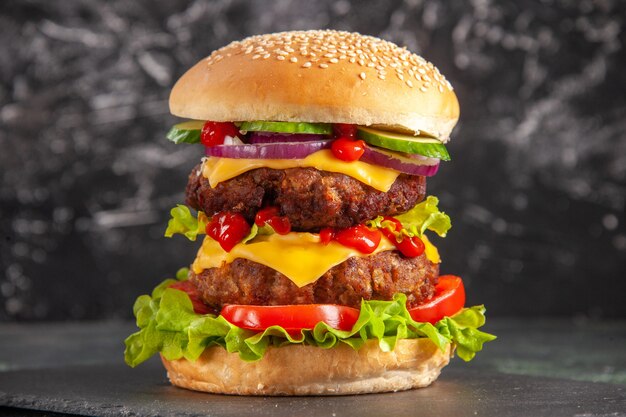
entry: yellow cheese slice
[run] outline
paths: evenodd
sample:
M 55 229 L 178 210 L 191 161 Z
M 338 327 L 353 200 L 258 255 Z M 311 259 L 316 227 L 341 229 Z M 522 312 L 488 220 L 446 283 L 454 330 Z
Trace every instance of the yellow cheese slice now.
M 229 252 L 224 251 L 216 241 L 209 237 L 205 237 L 204 241 L 192 266 L 194 273 L 199 274 L 205 269 L 221 266 L 225 263 L 230 263 L 238 258 L 244 258 L 267 266 L 285 275 L 300 288 L 315 281 L 331 268 L 354 256 L 367 256 L 356 250 L 342 245 L 333 241 L 325 245 L 320 242 L 319 235 L 310 233 L 298 233 L 294 232 L 286 235 L 275 234 L 256 238 L 255 240 L 246 244 L 239 243 Z M 389 241 L 383 237 L 378 247 L 373 253 L 394 249 L 396 247 Z
M 354 256 L 367 256 L 356 250 L 332 241 L 326 245 L 321 244 L 318 234 L 293 232 L 286 235 L 276 234 L 258 237 L 253 241 L 246 244 L 239 243 L 229 252 L 224 251 L 216 241 L 209 237 L 205 238 L 192 266 L 194 273 L 198 274 L 207 269 L 221 266 L 232 262 L 239 257 L 265 265 L 283 274 L 300 288 L 315 281 L 331 268 Z M 372 254 L 395 249 L 395 246 L 383 236 L 378 247 Z M 434 263 L 429 254 L 435 253 L 438 264 L 439 258 L 436 248 L 428 240 L 424 239 L 427 257 Z
M 231 179 L 250 170 L 263 167 L 274 169 L 284 169 L 302 167 L 312 167 L 320 170 L 345 174 L 354 178 L 380 191 L 387 192 L 395 181 L 400 172 L 392 169 L 366 163 L 361 161 L 345 162 L 335 158 L 330 150 L 321 150 L 310 155 L 303 159 L 239 159 L 210 157 L 204 161 L 202 175 L 208 179 L 210 186 L 214 187 L 221 182 Z
M 441 259 L 437 248 L 431 243 L 424 233 L 420 238 L 424 244 L 425 246 L 425 251 L 424 251 L 428 260 L 433 263 L 437 264 L 441 263 Z

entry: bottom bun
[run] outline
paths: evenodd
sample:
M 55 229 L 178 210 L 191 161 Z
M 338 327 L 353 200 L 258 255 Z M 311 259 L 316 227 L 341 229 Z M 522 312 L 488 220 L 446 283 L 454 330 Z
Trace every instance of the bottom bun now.
M 269 347 L 262 359 L 255 362 L 243 362 L 236 353 L 228 353 L 224 348 L 217 346 L 207 348 L 195 363 L 184 359 L 171 361 L 161 358 L 173 385 L 193 390 L 224 394 L 288 396 L 297 395 L 334 395 L 357 394 L 398 391 L 427 386 L 438 377 L 442 368 L 448 364 L 452 353 L 450 344 L 442 351 L 428 339 L 402 339 L 397 342 L 395 349 L 389 353 L 381 351 L 376 340 L 370 340 L 359 351 L 341 343 L 330 349 L 304 345 L 289 345 L 281 347 Z

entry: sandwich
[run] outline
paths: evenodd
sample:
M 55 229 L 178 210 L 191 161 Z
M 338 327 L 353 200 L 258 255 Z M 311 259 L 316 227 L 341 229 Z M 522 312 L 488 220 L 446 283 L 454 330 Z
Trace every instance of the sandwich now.
M 459 104 L 451 85 L 433 64 L 393 43 L 356 33 L 319 30 L 286 32 L 248 37 L 215 51 L 187 71 L 174 86 L 169 101 L 171 113 L 183 119 L 166 134 L 170 141 L 197 147 L 200 162 L 190 171 L 184 203 L 172 208 L 164 236 L 178 235 L 200 244 L 192 264 L 135 301 L 134 312 L 139 330 L 126 339 L 125 361 L 133 367 L 159 353 L 172 385 L 194 390 L 237 395 L 342 395 L 405 390 L 430 385 L 454 355 L 468 362 L 493 336 L 478 329 L 486 322 L 484 306 L 465 306 L 465 291 L 461 277 L 439 274 L 442 261 L 435 240 L 445 237 L 451 227 L 450 217 L 439 209 L 439 199 L 426 193 L 426 182 L 450 157 L 446 145 L 459 116 Z

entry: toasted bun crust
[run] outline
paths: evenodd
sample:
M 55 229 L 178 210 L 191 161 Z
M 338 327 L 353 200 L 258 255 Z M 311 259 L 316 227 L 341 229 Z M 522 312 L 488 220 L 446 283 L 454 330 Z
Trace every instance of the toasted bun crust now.
M 286 32 L 255 36 L 229 44 L 199 62 L 180 78 L 170 94 L 170 110 L 174 115 L 186 118 L 217 121 L 248 121 L 252 120 L 348 123 L 363 125 L 384 125 L 391 128 L 413 132 L 425 132 L 446 141 L 459 117 L 459 104 L 450 84 L 430 62 L 390 42 L 356 33 L 325 30 Z
M 222 394 L 287 396 L 296 395 L 340 395 L 398 391 L 427 386 L 439 376 L 441 369 L 449 363 L 451 352 L 450 344 L 442 353 L 429 339 L 401 339 L 392 352 L 382 352 L 376 341 L 372 340 L 357 351 L 344 344 L 327 349 L 303 345 L 290 345 L 278 348 L 270 347 L 262 360 L 250 363 L 242 361 L 237 354 L 228 352 L 220 347 L 209 347 L 195 363 L 184 359 L 169 361 L 161 357 L 172 384 L 188 389 Z

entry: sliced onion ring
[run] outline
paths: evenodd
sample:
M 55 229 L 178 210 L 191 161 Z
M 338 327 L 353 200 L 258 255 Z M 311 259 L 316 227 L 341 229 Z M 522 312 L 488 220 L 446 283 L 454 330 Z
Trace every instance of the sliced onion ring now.
M 268 143 L 276 143 L 297 142 L 316 141 L 320 141 L 325 140 L 324 135 L 316 134 L 284 134 L 269 132 L 253 132 L 248 139 L 249 142 L 253 144 Z
M 323 141 L 293 142 L 267 143 L 261 144 L 229 145 L 219 145 L 205 148 L 207 156 L 241 159 L 302 159 L 313 153 L 323 149 L 329 148 L 331 144 L 332 140 L 325 140 Z
M 439 160 L 431 158 L 413 158 L 406 157 L 398 153 L 371 147 L 366 145 L 364 153 L 360 159 L 361 161 L 389 168 L 411 175 L 430 176 L 435 175 L 439 167 Z

